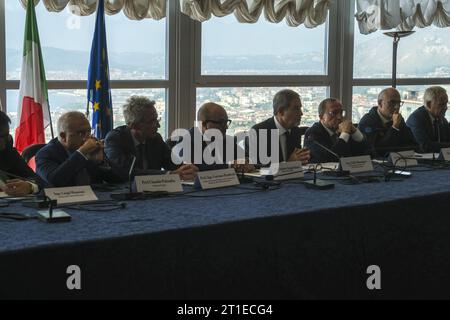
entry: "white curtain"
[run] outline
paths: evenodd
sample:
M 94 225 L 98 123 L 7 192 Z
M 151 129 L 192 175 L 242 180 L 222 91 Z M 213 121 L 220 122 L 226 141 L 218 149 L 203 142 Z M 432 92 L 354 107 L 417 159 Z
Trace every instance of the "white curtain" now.
M 263 10 L 264 10 L 265 19 L 273 23 L 280 23 L 284 18 L 289 26 L 298 26 L 302 24 L 309 28 L 313 28 L 326 22 L 329 8 L 331 4 L 334 0 L 180 0 L 181 7 L 181 11 L 193 19 L 202 22 L 210 19 L 212 15 L 219 17 L 234 14 L 238 21 L 242 23 L 253 23 L 257 22 Z
M 423 28 L 432 25 L 443 28 L 450 26 L 450 0 L 357 0 L 357 9 L 356 18 L 359 24 L 359 29 L 362 34 L 368 34 L 376 31 L 380 29 L 385 30 L 396 28 L 403 31 L 411 30 L 415 27 Z
M 146 18 L 151 18 L 156 20 L 160 20 L 166 16 L 166 0 L 105 0 L 105 12 L 110 15 L 114 15 L 123 10 L 125 15 L 130 19 L 135 20 L 140 20 Z M 63 10 L 68 6 L 71 12 L 77 15 L 82 16 L 90 15 L 95 13 L 97 0 L 42 0 L 48 11 L 55 12 L 59 12 Z M 19 0 L 22 4 L 25 9 L 26 7 L 27 0 Z M 35 4 L 38 4 L 40 0 L 34 0 Z M 176 0 L 168 0 L 172 2 Z

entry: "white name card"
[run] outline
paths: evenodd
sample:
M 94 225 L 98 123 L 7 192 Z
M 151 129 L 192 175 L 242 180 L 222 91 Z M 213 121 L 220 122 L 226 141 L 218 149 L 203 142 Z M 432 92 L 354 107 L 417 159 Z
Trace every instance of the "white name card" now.
M 390 154 L 390 160 L 392 164 L 396 167 L 406 167 L 417 166 L 418 162 L 416 158 L 415 151 L 411 150 L 412 151 L 392 152 Z
M 226 187 L 238 185 L 240 184 L 238 178 L 234 169 L 230 168 L 231 169 L 215 170 L 198 172 L 198 178 L 202 189 L 210 189 Z
M 340 161 L 341 167 L 343 171 L 348 171 L 351 173 L 353 173 L 370 172 L 374 170 L 373 164 L 370 156 L 366 155 L 365 156 L 349 157 L 345 157 L 340 159 Z
M 179 175 L 173 174 L 167 175 L 160 175 L 138 176 L 135 177 L 136 188 L 137 192 L 162 192 L 175 193 L 182 192 L 183 190 L 181 182 Z
M 446 161 L 450 161 L 450 148 L 445 148 L 441 149 L 440 159 L 441 158 Z
M 50 188 L 44 189 L 45 195 L 51 199 L 57 201 L 57 205 L 68 204 L 82 203 L 87 202 L 97 201 L 98 199 L 90 186 L 72 186 L 74 187 L 54 188 Z
M 302 164 L 299 160 L 294 162 L 289 162 L 279 163 L 278 166 L 272 166 L 269 168 L 262 168 L 260 171 L 261 175 L 266 176 L 271 175 L 269 176 L 274 176 L 274 180 L 283 181 L 281 180 L 298 179 L 303 178 L 304 174 Z

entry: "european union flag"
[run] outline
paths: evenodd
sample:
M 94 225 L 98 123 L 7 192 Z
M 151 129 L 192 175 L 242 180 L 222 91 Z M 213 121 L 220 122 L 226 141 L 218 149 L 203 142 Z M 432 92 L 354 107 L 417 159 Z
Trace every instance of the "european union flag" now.
M 109 67 L 107 49 L 107 43 L 105 26 L 104 7 L 104 0 L 98 0 L 96 22 L 94 36 L 92 44 L 87 86 L 88 94 L 88 115 L 89 113 L 89 105 L 92 104 L 93 113 L 92 120 L 92 128 L 96 137 L 103 140 L 107 134 L 113 127 L 113 115 L 111 94 L 110 90 Z

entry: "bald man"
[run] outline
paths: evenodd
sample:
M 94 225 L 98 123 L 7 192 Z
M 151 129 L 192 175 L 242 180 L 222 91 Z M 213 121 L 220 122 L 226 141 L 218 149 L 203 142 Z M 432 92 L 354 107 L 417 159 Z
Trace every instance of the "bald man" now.
M 184 137 L 179 143 L 186 140 L 184 139 L 189 139 L 191 147 L 191 162 L 195 164 L 199 169 L 200 171 L 211 170 L 215 170 L 227 168 L 231 166 L 238 172 L 248 172 L 254 170 L 254 166 L 242 164 L 242 165 L 236 163 L 239 156 L 238 151 L 245 157 L 244 150 L 238 146 L 236 137 L 227 136 L 226 132 L 231 122 L 225 109 L 217 103 L 209 102 L 202 105 L 198 111 L 197 115 L 198 121 L 198 126 L 194 127 L 189 130 L 189 135 Z M 212 164 L 207 164 L 203 156 L 206 148 L 211 144 L 212 137 L 207 132 L 211 133 L 214 129 L 221 133 L 223 140 L 217 144 L 220 154 L 216 154 L 216 152 L 212 152 L 211 156 L 217 156 L 217 161 Z M 202 145 L 201 152 L 202 152 L 201 163 L 197 163 L 195 156 L 195 151 L 194 140 L 196 136 L 203 138 L 201 144 Z M 227 139 L 232 143 L 234 150 L 234 154 L 227 157 L 226 146 Z
M 374 156 L 383 156 L 388 152 L 397 150 L 412 149 L 419 148 L 411 131 L 405 122 L 400 112 L 403 101 L 401 101 L 400 93 L 394 88 L 386 88 L 379 93 L 378 100 L 378 105 L 370 110 L 370 112 L 363 116 L 359 124 L 359 129 L 367 138 L 370 147 Z
M 83 113 L 74 111 L 63 114 L 58 120 L 57 127 L 58 137 L 52 140 L 42 149 L 37 153 L 36 158 L 37 173 L 45 182 L 54 187 L 62 187 L 88 185 L 105 181 L 110 182 L 119 182 L 119 179 L 113 174 L 111 170 L 99 165 L 104 161 L 103 143 L 91 137 L 91 127 L 88 120 Z

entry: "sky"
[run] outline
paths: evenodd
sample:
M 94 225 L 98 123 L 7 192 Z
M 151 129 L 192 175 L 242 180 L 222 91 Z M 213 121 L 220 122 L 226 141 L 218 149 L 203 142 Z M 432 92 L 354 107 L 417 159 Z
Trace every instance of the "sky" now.
M 325 25 L 312 29 L 308 29 L 303 26 L 299 27 L 288 27 L 284 21 L 278 24 L 268 23 L 262 15 L 257 24 L 241 24 L 237 22 L 235 16 L 231 15 L 223 18 L 213 18 L 203 24 L 203 46 L 205 55 L 232 55 L 301 53 L 311 51 L 311 48 L 320 52 L 324 51 L 325 35 Z M 116 15 L 106 17 L 108 41 L 108 50 L 112 52 L 133 52 L 160 53 L 165 51 L 165 30 L 166 18 L 158 21 L 147 19 L 140 21 L 133 21 L 124 16 L 123 11 Z M 36 10 L 42 45 L 48 47 L 62 48 L 72 50 L 84 50 L 89 51 L 94 28 L 95 16 L 79 17 L 71 14 L 67 7 L 62 13 L 51 13 L 46 10 L 42 1 L 36 6 Z M 17 0 L 6 0 L 6 6 L 7 48 L 20 50 L 22 46 L 25 20 L 25 11 Z

